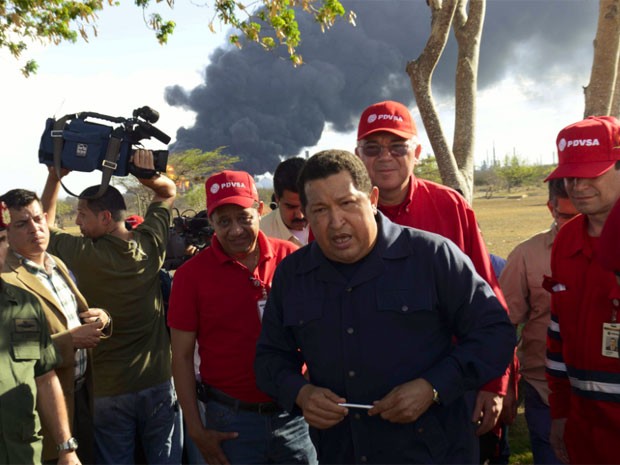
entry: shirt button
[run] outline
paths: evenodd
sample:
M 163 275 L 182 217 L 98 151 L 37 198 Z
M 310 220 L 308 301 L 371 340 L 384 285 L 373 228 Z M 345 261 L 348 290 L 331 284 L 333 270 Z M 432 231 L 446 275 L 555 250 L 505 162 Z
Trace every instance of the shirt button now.
M 418 434 L 419 433 L 423 433 L 424 432 L 424 428 L 421 427 L 417 429 Z
M 346 331 L 348 334 L 352 334 L 354 333 L 354 329 L 350 327 L 349 328 L 348 327 Z
M 346 292 L 352 292 L 352 288 L 351 287 L 347 287 L 349 288 L 346 288 Z
M 361 462 L 366 463 L 367 461 L 367 457 L 365 456 L 361 456 L 360 459 Z
M 407 312 L 409 309 L 407 305 L 403 305 L 401 308 L 402 313 L 403 312 Z
M 299 320 L 299 324 L 302 325 L 304 322 L 304 320 Z
M 361 419 L 361 415 L 358 413 L 357 412 L 354 416 L 354 417 L 356 420 L 360 420 Z
M 348 376 L 352 378 L 355 377 L 355 371 L 351 370 L 348 372 Z
M 613 299 L 612 302 L 614 306 L 618 307 L 620 305 L 620 301 L 617 299 Z

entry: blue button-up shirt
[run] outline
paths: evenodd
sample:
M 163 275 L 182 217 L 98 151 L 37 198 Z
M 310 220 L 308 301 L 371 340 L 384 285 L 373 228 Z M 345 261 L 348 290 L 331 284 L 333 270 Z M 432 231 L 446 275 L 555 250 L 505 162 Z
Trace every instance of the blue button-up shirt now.
M 351 408 L 346 420 L 327 430 L 311 430 L 321 463 L 436 463 L 441 462 L 464 463 L 476 460 L 473 451 L 474 436 L 463 394 L 502 374 L 511 360 L 516 341 L 515 332 L 504 310 L 485 281 L 476 273 L 470 260 L 451 241 L 434 234 L 397 225 L 378 213 L 379 230 L 376 245 L 348 279 L 324 256 L 316 241 L 285 258 L 277 269 L 263 321 L 262 333 L 258 343 L 255 367 L 259 387 L 291 411 L 300 388 L 307 382 L 299 373 L 303 362 L 307 364 L 311 383 L 331 390 L 351 402 L 369 404 L 384 397 L 396 386 L 423 377 L 440 393 L 441 405 L 434 405 L 413 424 L 395 424 Z

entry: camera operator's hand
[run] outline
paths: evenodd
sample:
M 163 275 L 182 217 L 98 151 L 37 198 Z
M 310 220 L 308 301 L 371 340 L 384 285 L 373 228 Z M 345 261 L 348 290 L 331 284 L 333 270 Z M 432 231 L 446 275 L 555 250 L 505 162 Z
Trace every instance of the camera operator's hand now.
M 131 160 L 136 167 L 141 169 L 150 170 L 155 170 L 153 155 L 152 151 L 145 149 L 136 149 L 133 156 Z
M 173 181 L 166 177 L 159 174 L 155 171 L 153 155 L 152 151 L 145 149 L 136 149 L 132 158 L 132 161 L 136 168 L 153 171 L 155 174 L 149 178 L 137 177 L 138 181 L 155 192 L 152 202 L 163 202 L 171 207 L 176 196 L 176 186 Z
M 59 179 L 58 177 L 54 166 L 48 166 L 49 175 L 57 179 Z M 66 168 L 62 167 L 60 171 L 60 178 L 62 178 L 67 175 L 71 171 Z

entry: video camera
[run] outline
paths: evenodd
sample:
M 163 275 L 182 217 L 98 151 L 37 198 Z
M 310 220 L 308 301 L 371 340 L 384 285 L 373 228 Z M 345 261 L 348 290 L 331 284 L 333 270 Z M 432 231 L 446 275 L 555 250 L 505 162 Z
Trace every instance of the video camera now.
M 176 269 L 186 260 L 192 256 L 187 254 L 187 249 L 193 247 L 199 251 L 209 245 L 214 232 L 214 230 L 210 224 L 208 218 L 207 211 L 203 210 L 197 213 L 192 210 L 185 210 L 182 214 L 175 208 L 177 216 L 173 218 L 173 225 L 171 229 L 166 252 L 166 259 L 164 263 L 163 268 L 170 270 Z M 191 217 L 188 213 L 194 213 Z
M 155 171 L 136 168 L 131 161 L 134 145 L 138 145 L 142 139 L 154 138 L 165 144 L 169 143 L 171 138 L 153 125 L 159 118 L 159 113 L 147 106 L 133 110 L 132 118 L 117 117 L 91 112 L 84 112 L 67 115 L 59 119 L 47 118 L 39 149 L 39 162 L 51 166 L 55 166 L 58 172 L 63 168 L 74 171 L 91 172 L 97 169 L 102 171 L 102 183 L 107 188 L 111 175 L 126 176 L 130 173 L 142 178 L 150 178 L 157 172 L 165 172 L 168 158 L 168 150 L 159 150 L 153 151 Z M 91 122 L 90 119 L 104 120 L 116 125 L 105 125 Z

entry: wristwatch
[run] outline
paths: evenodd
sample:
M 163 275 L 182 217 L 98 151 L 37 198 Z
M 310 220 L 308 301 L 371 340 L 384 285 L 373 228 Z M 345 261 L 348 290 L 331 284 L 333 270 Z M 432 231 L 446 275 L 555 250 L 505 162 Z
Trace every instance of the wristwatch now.
M 433 393 L 433 399 L 432 399 L 434 403 L 439 404 L 441 403 L 440 400 L 438 391 L 434 388 L 432 389 Z
M 75 451 L 78 447 L 78 443 L 77 441 L 73 436 L 66 441 L 57 445 L 57 450 L 58 452 L 65 451 Z

